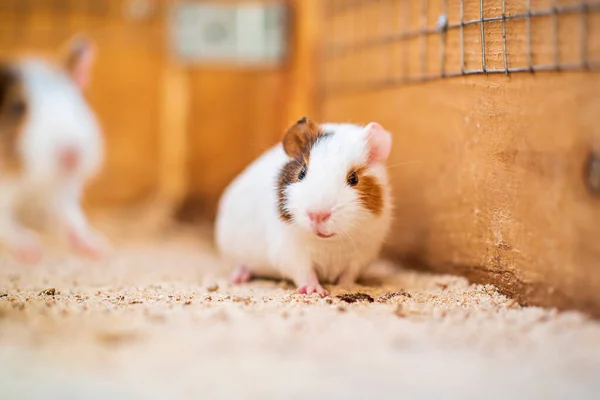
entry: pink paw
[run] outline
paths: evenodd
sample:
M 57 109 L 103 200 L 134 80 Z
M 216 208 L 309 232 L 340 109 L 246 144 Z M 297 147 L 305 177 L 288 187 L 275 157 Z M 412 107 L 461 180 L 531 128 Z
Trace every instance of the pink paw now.
M 252 279 L 252 274 L 249 270 L 242 266 L 243 267 L 240 267 L 232 274 L 231 279 L 232 283 L 237 284 L 241 284 L 246 283 Z
M 87 258 L 97 260 L 103 258 L 108 252 L 110 247 L 107 241 L 100 236 L 93 234 L 82 235 L 71 231 L 68 235 L 69 242 L 78 253 Z
M 329 294 L 327 290 L 322 287 L 323 286 L 316 284 L 318 285 L 306 285 L 302 286 L 297 289 L 297 293 L 302 294 L 310 295 L 314 293 L 317 293 L 322 296 L 328 296 Z
M 43 249 L 40 243 L 34 240 L 32 240 L 18 245 L 12 249 L 14 256 L 20 263 L 29 264 L 34 264 L 40 261 L 43 255 Z

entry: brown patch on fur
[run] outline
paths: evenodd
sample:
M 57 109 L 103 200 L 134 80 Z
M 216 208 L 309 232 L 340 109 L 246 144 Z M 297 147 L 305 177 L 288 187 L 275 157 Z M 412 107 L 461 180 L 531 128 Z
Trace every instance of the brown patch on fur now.
M 282 140 L 283 146 L 286 153 L 292 158 L 296 159 L 301 158 L 304 154 L 308 152 L 319 136 L 320 136 L 324 133 L 317 124 L 305 117 L 303 117 L 287 131 Z
M 283 138 L 282 143 L 285 151 L 292 159 L 283 168 L 279 175 L 277 184 L 278 196 L 278 209 L 280 218 L 285 222 L 291 222 L 292 216 L 286 209 L 285 189 L 290 185 L 299 181 L 298 176 L 304 165 L 308 168 L 310 157 L 310 151 L 319 138 L 322 138 L 327 136 L 317 124 L 305 117 L 303 117 L 287 131 Z
M 278 179 L 278 209 L 280 218 L 285 222 L 289 222 L 292 220 L 292 216 L 286 208 L 285 188 L 292 184 L 299 181 L 298 176 L 304 165 L 304 159 L 295 159 L 288 162 L 283 168 Z
M 358 176 L 358 184 L 354 188 L 358 193 L 359 199 L 366 209 L 375 215 L 379 215 L 382 213 L 384 205 L 383 194 L 384 196 L 383 188 L 376 178 L 366 173 L 367 169 L 365 166 L 361 166 L 349 171 L 348 175 L 354 170 Z
M 16 173 L 21 171 L 21 161 L 17 149 L 20 136 L 22 133 L 22 127 L 27 117 L 28 112 L 27 105 L 27 101 L 22 82 L 17 71 L 5 64 L 0 64 L 0 170 L 4 173 Z

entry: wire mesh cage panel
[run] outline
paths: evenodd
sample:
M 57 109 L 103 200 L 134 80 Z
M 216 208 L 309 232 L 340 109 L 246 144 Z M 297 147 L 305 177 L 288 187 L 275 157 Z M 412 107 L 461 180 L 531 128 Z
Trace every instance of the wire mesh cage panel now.
M 529 73 L 540 71 L 583 70 L 599 69 L 600 65 L 600 0 L 325 0 L 325 25 L 323 64 L 324 88 L 327 92 L 420 82 L 463 75 Z

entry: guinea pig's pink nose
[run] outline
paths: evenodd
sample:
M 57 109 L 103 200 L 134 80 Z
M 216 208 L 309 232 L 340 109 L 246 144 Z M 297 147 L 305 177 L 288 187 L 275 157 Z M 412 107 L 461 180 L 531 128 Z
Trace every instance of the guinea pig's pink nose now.
M 307 213 L 311 221 L 317 223 L 323 223 L 327 221 L 331 216 L 331 212 L 329 211 L 308 211 Z
M 74 170 L 77 166 L 79 162 L 79 155 L 78 151 L 74 148 L 70 147 L 66 147 L 59 150 L 58 161 L 62 169 L 66 171 L 70 171 Z

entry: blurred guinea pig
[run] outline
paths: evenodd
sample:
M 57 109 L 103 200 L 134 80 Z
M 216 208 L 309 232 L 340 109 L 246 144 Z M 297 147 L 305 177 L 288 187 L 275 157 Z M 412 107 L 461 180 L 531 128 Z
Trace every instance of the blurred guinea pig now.
M 80 204 L 84 185 L 101 169 L 103 158 L 103 142 L 100 128 L 95 116 L 84 98 L 83 91 L 87 86 L 95 54 L 95 47 L 87 38 L 77 35 L 70 40 L 60 50 L 55 58 L 28 57 L 10 62 L 0 62 L 0 245 L 9 251 L 21 262 L 36 262 L 42 257 L 43 249 L 39 239 L 24 222 L 20 215 L 38 213 L 44 216 L 53 233 L 67 240 L 78 253 L 95 258 L 104 254 L 108 249 L 106 241 L 90 227 Z

